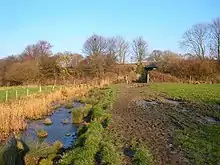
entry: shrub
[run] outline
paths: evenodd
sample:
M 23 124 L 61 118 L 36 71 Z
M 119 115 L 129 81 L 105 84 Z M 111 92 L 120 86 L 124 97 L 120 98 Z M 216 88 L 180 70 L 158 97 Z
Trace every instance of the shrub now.
M 161 62 L 158 64 L 158 68 L 161 72 L 170 74 L 185 81 L 191 80 L 192 81 L 198 81 L 207 82 L 212 81 L 216 83 L 218 83 L 219 82 L 218 75 L 220 75 L 220 69 L 217 62 L 213 60 L 201 60 L 189 59 L 187 60 L 178 60 L 166 62 Z
M 82 123 L 83 119 L 83 109 L 81 108 L 74 108 L 72 111 L 72 121 L 74 124 L 78 124 Z
M 119 152 L 116 151 L 115 147 L 112 143 L 108 142 L 104 142 L 102 145 L 100 152 L 100 155 L 101 165 L 119 165 L 121 164 L 121 160 Z
M 53 161 L 48 159 L 42 159 L 39 164 L 40 165 L 53 165 Z
M 152 165 L 153 163 L 153 161 L 152 156 L 147 148 L 143 146 L 142 146 L 140 147 L 139 147 L 135 149 L 135 153 L 134 157 L 133 162 L 134 165 Z

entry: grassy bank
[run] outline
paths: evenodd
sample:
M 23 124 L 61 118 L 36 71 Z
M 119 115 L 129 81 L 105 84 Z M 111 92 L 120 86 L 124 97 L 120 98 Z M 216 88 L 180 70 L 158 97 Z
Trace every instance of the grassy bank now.
M 111 165 L 121 165 L 121 157 L 120 152 L 114 145 L 111 141 L 104 137 L 105 132 L 106 134 L 106 129 L 111 121 L 111 117 L 109 113 L 111 109 L 112 105 L 115 95 L 115 91 L 111 88 L 101 89 L 96 88 L 89 91 L 86 97 L 82 98 L 82 101 L 88 104 L 93 106 L 89 111 L 87 110 L 87 114 L 81 110 L 78 110 L 85 115 L 84 119 L 87 121 L 87 125 L 81 126 L 78 132 L 78 138 L 73 148 L 63 156 L 60 162 L 61 165 L 68 165 L 72 164 L 83 165 L 92 165 L 98 163 L 104 165 L 106 164 Z
M 218 84 L 187 84 L 165 83 L 155 83 L 157 84 L 152 84 L 151 83 L 150 88 L 159 92 L 162 92 L 175 99 L 179 99 L 191 101 L 196 101 L 208 103 L 220 103 L 220 85 Z

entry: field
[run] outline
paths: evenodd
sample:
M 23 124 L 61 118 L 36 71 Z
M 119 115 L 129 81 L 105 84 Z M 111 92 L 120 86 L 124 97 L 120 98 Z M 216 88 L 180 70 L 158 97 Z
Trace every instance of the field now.
M 41 164 L 51 164 L 55 162 L 62 165 L 68 165 L 72 164 L 83 165 L 103 164 L 116 165 L 128 164 L 129 165 L 153 165 L 159 164 L 182 165 L 186 164 L 193 165 L 207 164 L 216 165 L 220 162 L 219 132 L 220 130 L 220 108 L 219 103 L 220 97 L 218 93 L 220 92 L 220 86 L 216 84 L 209 85 L 207 84 L 179 84 L 161 83 L 148 85 L 144 84 L 133 83 L 131 84 L 116 84 L 105 87 L 98 88 L 92 87 L 88 88 L 84 87 L 69 90 L 61 91 L 54 97 L 51 96 L 47 103 L 64 95 L 68 91 L 73 91 L 68 93 L 68 98 L 72 98 L 74 94 L 81 92 L 84 88 L 84 92 L 80 94 L 78 98 L 81 103 L 86 103 L 84 108 L 70 109 L 73 122 L 81 123 L 77 134 L 77 138 L 73 148 L 65 152 L 65 154 L 57 159 L 53 159 L 58 152 L 54 153 L 47 153 L 39 155 L 33 154 L 31 150 L 27 155 L 26 160 L 28 162 L 35 158 L 42 156 Z M 42 98 L 34 102 L 40 105 Z M 37 150 L 45 150 L 41 144 Z M 71 108 L 72 104 L 67 104 L 66 107 Z M 44 105 L 44 109 L 48 106 Z
M 0 87 L 0 102 L 5 102 L 7 100 L 12 100 L 17 98 L 18 99 L 25 96 L 40 92 L 40 87 L 36 86 L 31 86 L 27 87 L 23 86 L 19 86 L 17 87 Z M 41 92 L 44 93 L 50 92 L 55 90 L 59 88 L 58 86 L 52 87 L 54 86 L 42 86 L 41 88 Z
M 162 83 L 160 84 L 154 84 L 150 85 L 150 88 L 157 91 L 162 92 L 168 95 L 174 99 L 178 99 L 190 101 L 197 101 L 201 102 L 210 103 L 220 104 L 220 84 L 184 84 L 166 83 Z

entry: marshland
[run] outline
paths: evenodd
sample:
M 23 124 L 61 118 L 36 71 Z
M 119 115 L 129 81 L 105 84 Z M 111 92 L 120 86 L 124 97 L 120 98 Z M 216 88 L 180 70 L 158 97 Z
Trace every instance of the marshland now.
M 92 1 L 85 2 L 65 1 L 56 1 L 50 2 L 41 0 L 29 3 L 23 0 L 18 2 L 3 2 L 0 6 L 0 18 L 2 18 L 0 29 L 0 135 L 0 165 L 220 165 L 220 29 L 219 6 L 218 2 L 186 1 L 177 3 L 172 1 L 125 1 Z

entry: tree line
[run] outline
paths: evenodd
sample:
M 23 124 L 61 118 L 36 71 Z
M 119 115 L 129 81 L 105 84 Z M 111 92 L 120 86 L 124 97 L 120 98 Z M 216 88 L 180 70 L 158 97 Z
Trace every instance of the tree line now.
M 26 46 L 24 50 L 21 54 L 9 56 L 0 60 L 0 85 L 19 85 L 28 84 L 57 83 L 61 82 L 65 83 L 67 80 L 71 80 L 83 78 L 87 78 L 102 77 L 106 73 L 112 73 L 119 74 L 120 67 L 116 66 L 118 64 L 125 64 L 126 60 L 130 55 L 130 46 L 128 42 L 122 37 L 118 36 L 109 38 L 94 34 L 87 39 L 83 45 L 82 51 L 85 56 L 68 51 L 55 53 L 52 52 L 52 45 L 50 42 L 42 40 L 38 41 L 37 43 Z M 139 38 L 133 40 L 133 44 L 132 46 L 134 53 L 134 57 L 137 61 L 142 62 L 147 55 L 147 42 L 141 37 L 137 37 Z M 129 70 L 129 67 L 121 67 L 122 70 Z
M 206 23 L 199 23 L 194 25 L 186 31 L 183 35 L 183 37 L 180 43 L 180 46 L 189 53 L 189 55 L 196 57 L 202 60 L 206 59 L 207 58 L 211 58 L 215 59 L 220 60 L 220 18 L 216 18 L 211 21 L 212 22 Z
M 94 34 L 85 41 L 82 47 L 82 51 L 83 55 L 68 51 L 53 53 L 52 50 L 53 45 L 47 41 L 41 40 L 34 44 L 29 45 L 18 55 L 9 56 L 0 60 L 0 85 L 14 85 L 48 83 L 46 84 L 59 83 L 64 83 L 68 80 L 91 78 L 99 78 L 108 73 L 113 73 L 118 75 L 122 72 L 128 72 L 133 68 L 126 63 L 132 59 L 136 64 L 140 65 L 144 62 L 157 62 L 160 67 L 161 65 L 161 71 L 166 71 L 171 65 L 170 61 L 175 61 L 176 64 L 178 60 L 192 59 L 201 60 L 216 60 L 220 61 L 220 18 L 216 18 L 209 23 L 201 24 L 201 23 L 194 25 L 185 32 L 180 42 L 180 46 L 187 52 L 184 54 L 180 54 L 166 50 L 165 51 L 159 50 L 148 51 L 148 43 L 141 35 L 130 42 L 121 36 L 111 37 L 107 37 Z M 171 66 L 175 66 L 173 62 Z

